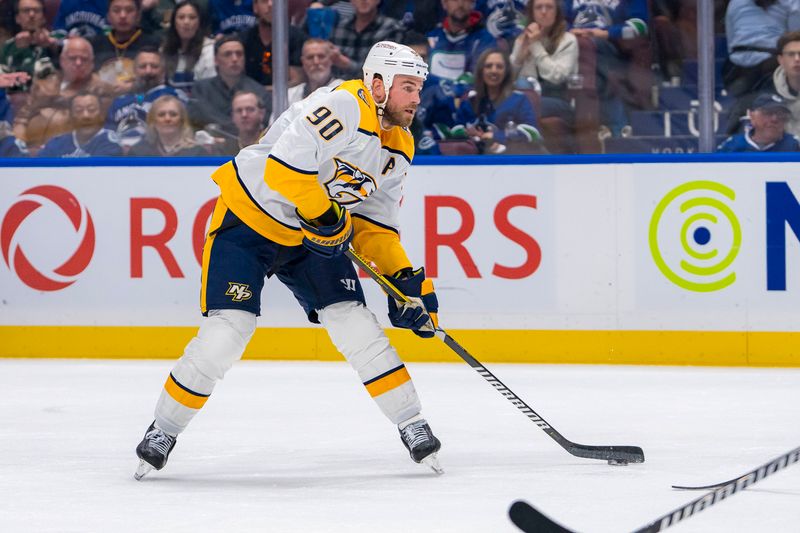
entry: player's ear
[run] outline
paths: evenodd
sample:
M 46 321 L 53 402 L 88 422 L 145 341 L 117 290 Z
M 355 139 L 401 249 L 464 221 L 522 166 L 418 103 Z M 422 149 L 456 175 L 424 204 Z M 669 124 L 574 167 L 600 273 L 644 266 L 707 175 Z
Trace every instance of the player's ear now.
M 373 76 L 371 83 L 371 90 L 373 97 L 376 102 L 383 102 L 385 97 L 384 85 L 382 79 L 377 76 Z

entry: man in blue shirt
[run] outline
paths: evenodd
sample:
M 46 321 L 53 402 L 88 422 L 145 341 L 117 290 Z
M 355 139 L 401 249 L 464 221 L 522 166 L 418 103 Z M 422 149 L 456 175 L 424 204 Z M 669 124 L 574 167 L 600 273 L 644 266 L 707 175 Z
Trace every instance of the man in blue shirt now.
M 88 39 L 97 35 L 101 35 L 111 28 L 105 18 L 108 7 L 108 0 L 61 0 L 53 26 L 56 33 L 62 39 L 69 35 L 78 35 Z
M 103 119 L 100 102 L 97 95 L 86 92 L 80 92 L 73 97 L 70 103 L 70 118 L 74 128 L 72 132 L 57 136 L 48 141 L 44 147 L 37 153 L 38 157 L 79 157 L 102 156 L 114 156 L 123 155 L 115 133 L 102 127 Z
M 497 41 L 485 27 L 480 13 L 475 10 L 475 0 L 443 0 L 442 4 L 446 13 L 445 18 L 441 25 L 428 34 L 430 74 L 428 85 L 432 84 L 432 79 L 437 78 L 449 80 L 455 80 L 467 72 L 473 72 L 479 55 L 485 50 L 497 46 Z
M 252 0 L 239 0 L 235 1 L 227 0 L 210 0 L 209 5 L 212 22 L 212 34 L 242 33 L 257 24 L 257 18 L 253 13 Z
M 800 150 L 800 145 L 797 138 L 785 132 L 786 125 L 792 114 L 782 97 L 768 92 L 758 96 L 753 102 L 749 111 L 750 125 L 746 127 L 744 132 L 730 137 L 718 147 L 718 152 L 792 152 Z
M 185 94 L 179 90 L 164 84 L 165 72 L 163 59 L 157 49 L 151 48 L 144 48 L 137 53 L 134 64 L 134 86 L 133 93 L 120 96 L 113 100 L 109 109 L 105 124 L 105 128 L 116 132 L 123 146 L 132 146 L 140 141 L 146 131 L 146 116 L 153 102 L 159 97 L 165 95 L 175 96 L 186 103 L 187 99 Z

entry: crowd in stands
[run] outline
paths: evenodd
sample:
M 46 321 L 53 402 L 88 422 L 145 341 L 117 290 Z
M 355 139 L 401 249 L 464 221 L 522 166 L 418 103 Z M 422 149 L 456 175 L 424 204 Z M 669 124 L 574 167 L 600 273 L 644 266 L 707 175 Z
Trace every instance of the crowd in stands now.
M 622 152 L 692 151 L 697 147 L 697 0 L 287 0 L 290 23 L 288 31 L 288 101 L 291 106 L 317 89 L 361 77 L 361 66 L 371 46 L 382 39 L 406 43 L 426 58 L 430 71 L 412 129 L 419 154 L 556 154 Z M 16 0 L 0 4 L 0 157 L 170 156 L 235 155 L 241 147 L 254 142 L 277 118 L 272 109 L 273 0 Z M 715 128 L 720 151 L 797 151 L 800 132 L 800 0 L 715 0 L 716 87 Z

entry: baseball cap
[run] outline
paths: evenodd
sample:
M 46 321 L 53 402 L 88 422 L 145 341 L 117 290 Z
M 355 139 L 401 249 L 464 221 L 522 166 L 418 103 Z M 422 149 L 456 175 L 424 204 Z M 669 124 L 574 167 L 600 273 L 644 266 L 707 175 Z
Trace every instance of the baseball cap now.
M 762 93 L 755 98 L 751 104 L 750 108 L 754 110 L 759 109 L 767 111 L 768 110 L 782 110 L 789 114 L 791 112 L 784 99 L 778 95 L 773 93 Z

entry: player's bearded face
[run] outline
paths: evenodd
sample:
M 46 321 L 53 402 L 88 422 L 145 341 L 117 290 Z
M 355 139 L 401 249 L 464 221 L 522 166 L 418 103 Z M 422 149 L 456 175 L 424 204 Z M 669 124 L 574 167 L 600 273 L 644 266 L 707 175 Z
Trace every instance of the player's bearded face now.
M 406 76 L 398 76 L 392 86 L 389 92 L 389 97 L 384 110 L 384 121 L 394 126 L 407 127 L 411 125 L 420 101 L 419 94 L 422 84 L 422 80 Z
M 416 104 L 412 105 L 402 105 L 392 101 L 391 96 L 384 109 L 384 119 L 388 122 L 395 126 L 408 127 L 412 123 L 417 106 Z

